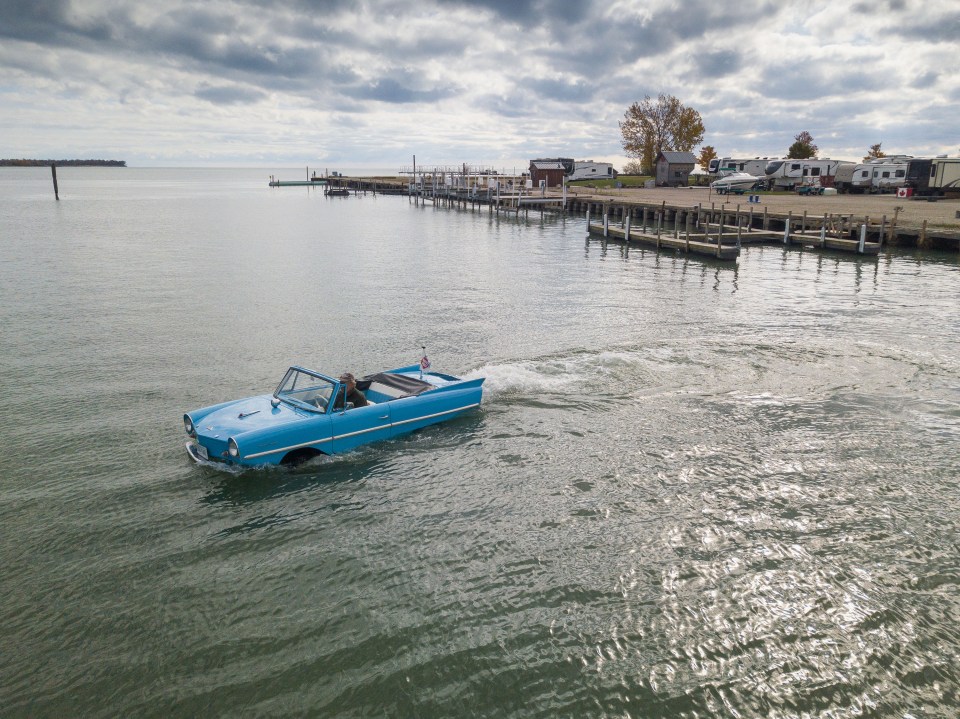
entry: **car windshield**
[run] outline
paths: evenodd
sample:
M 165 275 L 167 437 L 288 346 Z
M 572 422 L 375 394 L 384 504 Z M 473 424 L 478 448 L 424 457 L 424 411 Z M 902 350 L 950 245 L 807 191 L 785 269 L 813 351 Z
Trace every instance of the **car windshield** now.
M 325 411 L 333 392 L 334 382 L 322 376 L 297 368 L 291 367 L 276 390 L 274 396 L 293 405 L 313 410 Z

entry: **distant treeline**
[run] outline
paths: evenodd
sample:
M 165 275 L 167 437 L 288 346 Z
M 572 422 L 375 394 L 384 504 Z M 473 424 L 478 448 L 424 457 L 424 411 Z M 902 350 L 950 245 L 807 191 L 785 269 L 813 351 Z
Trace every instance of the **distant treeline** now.
M 47 167 L 51 165 L 64 166 L 99 166 L 122 167 L 126 167 L 126 162 L 121 160 L 81 160 L 77 159 L 69 160 L 42 160 L 20 159 L 0 159 L 0 166 Z

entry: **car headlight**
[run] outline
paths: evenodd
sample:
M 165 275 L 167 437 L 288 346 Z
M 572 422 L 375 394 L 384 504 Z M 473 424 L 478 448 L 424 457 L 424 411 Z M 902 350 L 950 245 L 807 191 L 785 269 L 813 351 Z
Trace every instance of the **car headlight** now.
M 191 419 L 188 415 L 184 415 L 183 419 L 184 427 L 186 433 L 191 436 L 196 436 L 195 429 L 193 423 Z
M 239 449 L 237 444 L 233 438 L 230 438 L 228 442 L 228 452 L 231 457 L 239 457 Z

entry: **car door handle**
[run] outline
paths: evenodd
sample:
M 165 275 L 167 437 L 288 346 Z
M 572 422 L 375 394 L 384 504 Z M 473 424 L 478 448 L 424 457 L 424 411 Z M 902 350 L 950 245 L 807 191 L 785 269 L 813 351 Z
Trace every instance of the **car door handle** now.
M 389 415 L 383 415 L 378 418 L 382 419 L 388 419 L 389 417 Z

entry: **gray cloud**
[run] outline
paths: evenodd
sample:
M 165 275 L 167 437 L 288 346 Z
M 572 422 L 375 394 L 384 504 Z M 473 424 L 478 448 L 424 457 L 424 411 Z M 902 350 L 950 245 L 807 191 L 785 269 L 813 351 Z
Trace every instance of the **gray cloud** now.
M 375 82 L 371 84 L 350 88 L 345 88 L 343 91 L 347 96 L 358 99 L 400 104 L 432 102 L 452 96 L 456 92 L 451 88 L 435 88 L 427 90 L 417 90 L 407 87 L 395 80 L 387 78 Z
M 700 77 L 709 79 L 723 77 L 735 73 L 742 68 L 742 56 L 738 52 L 726 50 L 722 51 L 699 53 L 695 55 L 694 61 L 699 71 Z
M 79 45 L 87 45 L 90 41 L 101 42 L 109 42 L 112 38 L 113 33 L 111 24 L 105 20 L 77 22 L 70 19 L 70 11 L 71 3 L 67 0 L 4 0 L 0 5 L 0 36 L 45 45 L 73 47 Z
M 0 132 L 0 147 L 32 144 L 43 132 L 32 118 L 69 113 L 77 122 L 50 130 L 50 142 L 64 142 L 79 128 L 103 127 L 103 145 L 128 134 L 140 141 L 143 116 L 175 126 L 183 117 L 186 138 L 202 125 L 210 138 L 220 133 L 269 138 L 255 144 L 260 158 L 271 141 L 287 157 L 290 142 L 327 147 L 332 116 L 349 119 L 336 128 L 337 146 L 371 156 L 413 143 L 428 143 L 439 152 L 483 154 L 532 150 L 544 143 L 567 154 L 616 155 L 622 152 L 617 124 L 628 104 L 664 91 L 700 111 L 708 131 L 704 141 L 723 152 L 728 145 L 751 146 L 750 154 L 783 151 L 800 128 L 823 133 L 840 147 L 864 148 L 890 131 L 881 121 L 883 108 L 897 107 L 896 126 L 913 129 L 915 145 L 942 145 L 957 123 L 949 111 L 960 98 L 960 81 L 947 65 L 960 43 L 960 7 L 950 5 L 891 0 L 844 6 L 832 0 L 811 0 L 801 11 L 779 0 L 716 3 L 711 0 L 653 0 L 605 4 L 573 0 L 489 1 L 325 0 L 172 0 L 152 6 L 131 0 L 0 0 L 0 85 L 6 90 L 3 129 L 24 128 L 19 136 Z M 205 103 L 236 108 L 237 127 L 220 127 L 204 116 Z M 787 33 L 803 39 L 789 54 L 775 44 Z
M 258 90 L 246 87 L 210 86 L 205 84 L 193 92 L 195 96 L 214 104 L 221 105 L 252 104 L 260 101 L 266 98 L 266 94 Z

